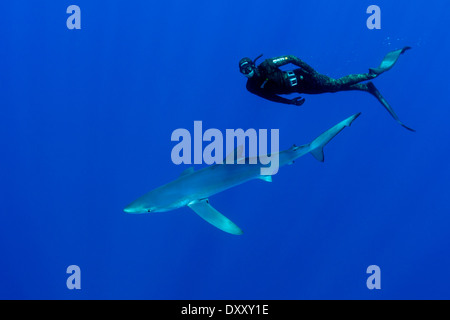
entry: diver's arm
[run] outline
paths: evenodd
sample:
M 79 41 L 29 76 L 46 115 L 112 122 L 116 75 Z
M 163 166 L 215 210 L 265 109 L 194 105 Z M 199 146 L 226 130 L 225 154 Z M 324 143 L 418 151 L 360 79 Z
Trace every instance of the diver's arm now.
M 301 68 L 307 72 L 310 73 L 316 73 L 316 70 L 314 69 L 305 62 L 297 57 L 292 55 L 289 55 L 285 56 L 278 57 L 271 59 L 273 64 L 278 67 L 289 64 L 290 63 L 295 65 Z
M 261 90 L 255 91 L 257 90 L 248 90 L 251 92 L 261 97 L 270 101 L 280 103 L 292 105 L 301 106 L 305 101 L 305 99 L 300 97 L 295 98 L 291 99 L 288 99 L 275 94 L 271 94 L 263 91 Z
M 258 96 L 268 100 L 274 102 L 293 105 L 300 106 L 305 102 L 305 98 L 297 97 L 292 99 L 288 99 L 267 91 L 265 89 L 254 83 L 249 79 L 249 80 L 246 85 L 247 90 L 252 93 Z
M 284 98 L 275 94 L 269 94 L 260 92 L 258 93 L 254 93 L 261 97 L 270 101 L 279 103 L 288 104 L 293 104 L 293 103 L 290 99 Z

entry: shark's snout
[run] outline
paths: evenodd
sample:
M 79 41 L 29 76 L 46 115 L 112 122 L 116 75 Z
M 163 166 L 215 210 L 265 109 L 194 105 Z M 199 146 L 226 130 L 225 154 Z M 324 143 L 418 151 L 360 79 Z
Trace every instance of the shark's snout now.
M 127 213 L 134 213 L 134 209 L 131 207 L 127 206 L 123 211 Z
M 135 206 L 136 205 L 130 205 L 124 208 L 124 212 L 134 214 L 138 214 L 147 213 L 151 211 L 150 209 L 147 209 Z

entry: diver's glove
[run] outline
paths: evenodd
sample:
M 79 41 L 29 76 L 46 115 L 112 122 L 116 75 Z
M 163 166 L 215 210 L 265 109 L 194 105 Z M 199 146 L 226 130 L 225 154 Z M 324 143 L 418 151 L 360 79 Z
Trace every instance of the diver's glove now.
M 291 102 L 291 104 L 293 104 L 297 106 L 300 106 L 304 104 L 305 100 L 305 99 L 299 96 L 299 97 L 294 98 L 290 100 Z

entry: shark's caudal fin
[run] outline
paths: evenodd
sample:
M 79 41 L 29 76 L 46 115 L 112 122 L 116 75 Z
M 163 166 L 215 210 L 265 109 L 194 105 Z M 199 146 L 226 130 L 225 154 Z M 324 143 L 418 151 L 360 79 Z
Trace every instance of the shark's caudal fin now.
M 323 149 L 326 144 L 330 141 L 340 132 L 346 127 L 351 125 L 352 123 L 361 113 L 358 113 L 342 121 L 333 127 L 323 133 L 309 144 L 310 149 L 310 153 L 319 161 L 324 162 L 324 156 Z
M 224 216 L 215 209 L 209 204 L 209 200 L 205 199 L 197 201 L 188 204 L 189 208 L 190 208 L 202 218 L 214 226 L 225 232 L 236 235 L 242 235 L 243 233 L 241 229 L 230 220 Z

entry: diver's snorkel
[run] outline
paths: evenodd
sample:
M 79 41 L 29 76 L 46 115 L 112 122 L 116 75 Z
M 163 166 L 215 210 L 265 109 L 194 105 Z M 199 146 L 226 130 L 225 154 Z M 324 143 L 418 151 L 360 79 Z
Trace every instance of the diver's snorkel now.
M 264 54 L 260 54 L 260 55 L 256 57 L 253 61 L 253 64 L 256 65 L 256 61 L 262 57 L 263 55 Z
M 262 57 L 263 55 L 264 54 L 260 54 L 260 55 L 256 57 L 253 61 L 253 66 L 256 74 L 259 76 L 258 68 L 256 66 L 256 61 Z

